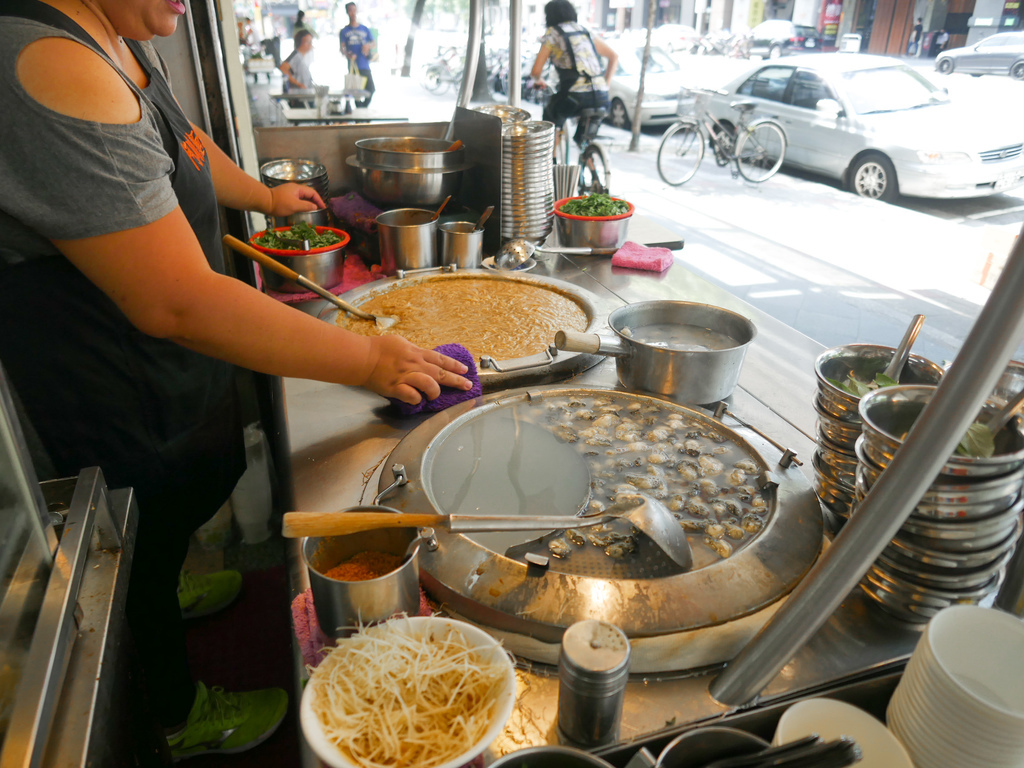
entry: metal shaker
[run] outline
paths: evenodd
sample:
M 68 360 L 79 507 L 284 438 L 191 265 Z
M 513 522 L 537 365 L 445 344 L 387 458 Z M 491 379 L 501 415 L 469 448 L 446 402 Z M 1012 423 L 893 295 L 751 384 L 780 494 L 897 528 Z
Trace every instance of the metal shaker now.
M 627 636 L 615 625 L 597 620 L 584 620 L 571 625 L 563 635 L 559 657 L 558 729 L 561 740 L 588 747 L 599 746 L 617 740 L 629 668 L 630 646 Z

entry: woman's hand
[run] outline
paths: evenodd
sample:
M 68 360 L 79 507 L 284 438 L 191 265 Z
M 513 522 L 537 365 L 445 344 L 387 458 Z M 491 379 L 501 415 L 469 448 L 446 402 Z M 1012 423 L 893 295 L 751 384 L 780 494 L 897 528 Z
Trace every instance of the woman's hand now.
M 294 213 L 314 211 L 326 207 L 324 202 L 312 187 L 296 183 L 290 182 L 270 188 L 271 196 L 271 209 L 265 213 L 273 216 L 284 217 Z
M 441 384 L 466 391 L 472 387 L 472 382 L 460 375 L 468 371 L 465 365 L 440 353 L 423 349 L 396 335 L 370 337 L 371 346 L 368 377 L 361 385 L 378 394 L 413 405 L 418 404 L 423 397 L 432 400 L 439 396 Z

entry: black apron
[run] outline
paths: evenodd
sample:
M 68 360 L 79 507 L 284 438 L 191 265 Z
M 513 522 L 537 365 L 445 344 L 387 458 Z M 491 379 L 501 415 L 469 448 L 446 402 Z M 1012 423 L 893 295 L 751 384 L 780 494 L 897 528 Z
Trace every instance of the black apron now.
M 110 487 L 133 486 L 141 499 L 160 495 L 187 475 L 210 493 L 203 506 L 225 501 L 246 465 L 232 366 L 165 340 L 147 336 L 134 327 L 115 304 L 61 254 L 34 256 L 0 270 L 0 358 L 59 475 L 74 475 L 86 466 L 100 466 Z M 136 41 L 125 41 L 150 79 L 143 93 L 160 115 L 160 131 L 165 148 L 175 165 L 171 185 L 212 269 L 224 273 L 218 207 L 206 152 L 163 78 Z M 1 14 L 32 19 L 64 31 L 108 58 L 95 41 L 67 16 L 36 0 L 5 0 Z

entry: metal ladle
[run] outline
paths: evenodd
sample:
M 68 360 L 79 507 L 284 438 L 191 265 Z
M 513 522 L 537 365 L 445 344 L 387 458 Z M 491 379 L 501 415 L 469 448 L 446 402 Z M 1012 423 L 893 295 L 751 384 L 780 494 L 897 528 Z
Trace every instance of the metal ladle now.
M 627 520 L 647 536 L 674 562 L 685 570 L 692 567 L 692 554 L 685 532 L 665 506 L 655 500 L 639 495 L 589 516 L 502 516 L 414 513 L 395 514 L 393 510 L 377 512 L 364 511 L 334 512 L 287 512 L 283 517 L 282 535 L 287 538 L 334 536 L 384 528 L 421 527 L 439 527 L 453 533 L 496 532 L 515 530 L 570 529 L 587 527 L 620 518 Z
M 895 351 L 892 359 L 882 374 L 897 382 L 910 356 L 910 349 L 917 337 L 924 323 L 925 315 L 917 314 L 912 319 L 903 338 Z
M 513 238 L 502 245 L 495 254 L 494 261 L 496 268 L 504 270 L 513 270 L 521 265 L 536 253 L 576 255 L 613 255 L 618 249 L 617 247 L 601 248 L 562 246 L 551 248 L 536 245 L 532 242 L 523 238 Z M 683 243 L 680 239 L 671 241 L 643 244 L 647 247 L 661 247 L 676 250 L 683 248 Z
M 239 253 L 255 261 L 265 268 L 293 281 L 325 299 L 342 310 L 362 319 L 374 321 L 381 330 L 385 330 L 398 321 L 396 317 L 376 316 L 358 308 L 341 299 L 307 278 L 250 245 L 231 235 L 224 235 L 222 239 L 225 244 Z

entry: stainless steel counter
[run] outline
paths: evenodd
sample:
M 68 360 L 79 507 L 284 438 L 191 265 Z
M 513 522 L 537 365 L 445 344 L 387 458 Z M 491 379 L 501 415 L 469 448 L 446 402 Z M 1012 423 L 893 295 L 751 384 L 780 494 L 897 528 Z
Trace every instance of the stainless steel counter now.
M 812 403 L 816 388 L 812 364 L 821 346 L 691 273 L 678 262 L 662 274 L 613 268 L 608 257 L 570 257 L 559 255 L 540 262 L 533 272 L 576 284 L 616 304 L 655 299 L 698 301 L 726 307 L 749 316 L 759 331 L 749 349 L 736 392 L 729 399 L 729 411 L 797 454 L 809 479 L 815 421 Z M 390 451 L 421 418 L 398 420 L 380 398 L 364 391 L 307 381 L 284 381 L 296 510 L 329 511 L 370 502 L 376 493 L 379 474 Z M 755 707 L 763 707 L 853 680 L 898 671 L 911 653 L 919 635 L 918 630 L 888 617 L 856 591 L 766 689 Z M 732 714 L 708 695 L 708 686 L 718 669 L 653 675 L 632 679 L 628 686 L 621 730 L 622 743 L 679 731 L 691 724 Z M 554 726 L 558 682 L 549 667 L 525 662 L 519 671 L 520 700 L 507 729 L 492 748 L 492 757 L 523 747 L 556 741 Z M 618 388 L 614 363 L 608 359 L 572 380 L 580 385 Z M 661 226 L 640 218 L 631 226 L 630 239 L 641 243 L 671 239 L 674 235 Z M 294 595 L 305 589 L 308 583 L 295 542 L 291 550 L 291 581 Z M 726 423 L 739 431 L 744 429 L 726 416 Z M 315 303 L 305 309 L 315 314 L 322 305 Z

